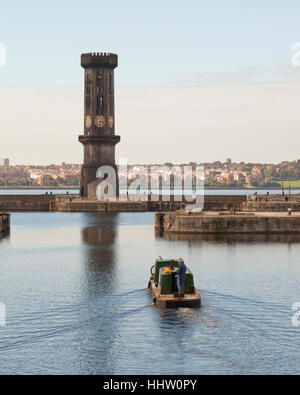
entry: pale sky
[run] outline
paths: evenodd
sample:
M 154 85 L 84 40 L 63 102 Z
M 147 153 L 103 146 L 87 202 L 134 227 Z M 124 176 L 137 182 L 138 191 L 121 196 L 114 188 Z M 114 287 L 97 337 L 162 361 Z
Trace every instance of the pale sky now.
M 292 45 L 300 41 L 300 2 L 296 0 L 279 1 L 275 0 L 243 2 L 239 0 L 189 0 L 185 1 L 167 0 L 54 1 L 48 2 L 10 0 L 1 5 L 0 22 L 0 41 L 6 48 L 5 65 L 0 67 L 0 157 L 9 157 L 13 164 L 40 164 L 68 162 L 82 163 L 82 148 L 76 137 L 83 132 L 83 70 L 80 66 L 80 53 L 92 51 L 113 52 L 119 54 L 119 67 L 115 70 L 116 86 L 116 132 L 122 136 L 116 150 L 117 157 L 126 157 L 129 163 L 204 161 L 224 160 L 229 156 L 235 161 L 276 162 L 300 158 L 300 67 L 292 65 Z M 3 52 L 0 45 L 0 65 Z

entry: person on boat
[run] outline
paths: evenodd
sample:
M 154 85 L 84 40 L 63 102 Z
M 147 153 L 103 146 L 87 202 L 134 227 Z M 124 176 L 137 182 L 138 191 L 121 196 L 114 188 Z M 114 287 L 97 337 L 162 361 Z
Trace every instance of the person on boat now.
M 174 260 L 171 260 L 170 263 L 171 274 L 172 280 L 172 292 L 175 293 L 176 293 L 177 289 L 176 273 L 175 268 L 175 264 Z
M 184 295 L 185 287 L 184 287 L 186 272 L 186 266 L 182 258 L 180 258 L 178 259 L 178 263 L 177 280 L 178 290 L 181 295 Z
M 170 261 L 170 269 L 173 271 L 175 267 L 175 263 L 173 259 Z

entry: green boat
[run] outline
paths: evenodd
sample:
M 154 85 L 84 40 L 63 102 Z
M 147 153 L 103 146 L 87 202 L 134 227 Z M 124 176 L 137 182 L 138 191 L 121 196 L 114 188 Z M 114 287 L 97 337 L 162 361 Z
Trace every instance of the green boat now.
M 186 272 L 185 283 L 185 292 L 183 295 L 178 293 L 176 277 L 178 266 L 178 260 L 172 260 L 173 266 L 172 268 L 170 260 L 157 259 L 155 263 L 150 270 L 151 276 L 148 284 L 148 288 L 152 297 L 153 304 L 161 308 L 176 308 L 181 307 L 200 308 L 201 304 L 201 296 L 199 291 L 194 286 L 194 282 L 193 275 L 188 268 Z

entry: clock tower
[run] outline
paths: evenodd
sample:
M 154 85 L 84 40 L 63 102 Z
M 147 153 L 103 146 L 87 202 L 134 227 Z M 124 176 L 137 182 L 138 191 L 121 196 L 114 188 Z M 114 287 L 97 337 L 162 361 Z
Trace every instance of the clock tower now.
M 115 162 L 115 146 L 120 140 L 120 136 L 115 135 L 115 117 L 114 94 L 114 70 L 118 64 L 118 58 L 116 54 L 106 53 L 87 53 L 81 55 L 81 66 L 85 69 L 84 104 L 84 135 L 79 135 L 79 141 L 84 147 L 84 162 L 82 168 L 80 188 L 81 197 L 96 198 L 95 187 L 97 183 L 96 173 L 100 166 L 112 166 L 115 170 L 117 176 L 117 168 Z M 116 178 L 116 194 L 118 194 L 118 175 Z

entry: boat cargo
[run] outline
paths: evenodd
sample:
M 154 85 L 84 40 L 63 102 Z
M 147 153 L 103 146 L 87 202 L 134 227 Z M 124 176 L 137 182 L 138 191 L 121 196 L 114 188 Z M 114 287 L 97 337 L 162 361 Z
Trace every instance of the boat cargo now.
M 178 268 L 178 260 L 169 260 L 157 259 L 155 263 L 150 270 L 151 276 L 148 284 L 148 288 L 152 297 L 153 304 L 161 308 L 177 308 L 181 307 L 200 308 L 201 304 L 201 296 L 199 290 L 196 289 L 194 285 L 194 280 L 192 272 L 187 268 L 185 280 L 185 294 L 179 294 L 177 284 L 177 279 L 176 279 Z

